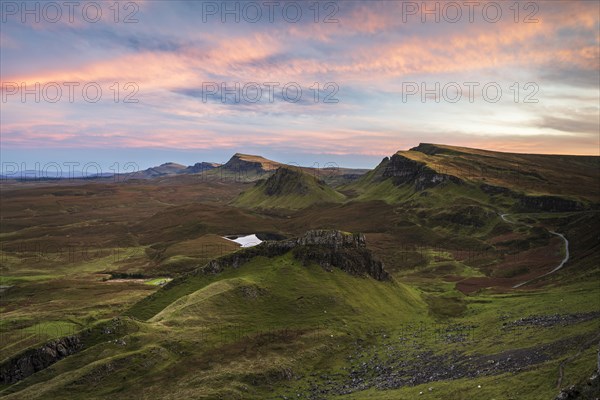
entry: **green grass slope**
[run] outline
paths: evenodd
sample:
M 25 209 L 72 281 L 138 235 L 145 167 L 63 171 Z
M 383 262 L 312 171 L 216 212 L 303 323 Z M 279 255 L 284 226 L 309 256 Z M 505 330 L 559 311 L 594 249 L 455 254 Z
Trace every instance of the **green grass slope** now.
M 315 177 L 297 168 L 291 167 L 280 167 L 273 175 L 266 180 L 259 181 L 253 188 L 242 193 L 233 203 L 236 206 L 247 208 L 262 209 L 301 209 L 319 203 L 334 203 L 343 201 L 345 196 L 339 193 Z
M 111 397 L 118 398 L 269 398 L 271 385 L 294 376 L 309 374 L 315 368 L 337 368 L 342 361 L 340 350 L 347 347 L 353 338 L 361 336 L 365 329 L 392 329 L 396 325 L 410 322 L 427 314 L 427 307 L 417 292 L 399 283 L 378 281 L 365 277 L 356 277 L 339 270 L 328 271 L 317 265 L 303 265 L 289 254 L 273 258 L 258 257 L 240 267 L 218 275 L 189 277 L 160 290 L 141 306 L 129 311 L 136 325 L 121 335 L 123 339 L 93 342 L 83 351 L 65 359 L 9 388 L 3 395 L 12 398 L 90 399 Z M 168 298 L 167 306 L 163 308 L 161 298 Z M 147 322 L 139 320 L 153 314 Z
M 236 269 L 230 269 L 220 274 L 190 276 L 162 289 L 129 311 L 131 318 L 122 317 L 123 325 L 118 335 L 99 330 L 85 349 L 10 387 L 0 394 L 8 399 L 192 398 L 215 399 L 338 398 L 336 394 L 346 383 L 354 389 L 340 398 L 411 399 L 423 392 L 430 398 L 442 399 L 501 398 L 549 398 L 557 392 L 556 383 L 559 362 L 565 361 L 565 386 L 591 375 L 596 357 L 592 347 L 581 347 L 598 333 L 598 320 L 565 325 L 523 327 L 507 330 L 504 324 L 532 314 L 588 312 L 598 310 L 594 284 L 563 287 L 541 292 L 463 296 L 449 288 L 433 287 L 417 289 L 395 281 L 381 282 L 370 278 L 353 276 L 336 269 L 330 272 L 316 265 L 303 265 L 287 254 L 272 258 L 258 257 Z M 511 358 L 538 360 L 533 365 L 515 373 L 483 373 L 477 377 L 450 380 L 441 376 L 424 384 L 418 383 L 431 378 L 421 374 L 461 353 L 460 369 L 469 360 L 482 360 L 481 368 L 498 368 Z M 401 377 L 409 367 L 408 378 L 422 376 L 415 383 L 385 388 L 373 385 L 382 375 L 392 379 Z M 353 370 L 363 371 L 357 376 L 369 383 L 362 388 L 352 383 Z M 450 312 L 457 304 L 462 304 L 460 312 Z

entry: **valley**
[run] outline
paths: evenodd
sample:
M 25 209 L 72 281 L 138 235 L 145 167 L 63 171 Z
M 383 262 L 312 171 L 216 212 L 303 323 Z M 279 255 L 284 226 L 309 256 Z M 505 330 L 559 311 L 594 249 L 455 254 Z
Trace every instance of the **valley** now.
M 581 399 L 593 399 L 600 391 L 597 364 L 600 341 L 600 229 L 600 157 L 559 156 L 506 153 L 435 144 L 424 144 L 392 154 L 371 170 L 290 166 L 258 156 L 235 153 L 227 164 L 162 165 L 139 174 L 87 179 L 24 181 L 5 179 L 0 183 L 2 198 L 0 277 L 0 397 L 10 399 L 192 398 L 210 399 L 553 399 L 574 385 Z

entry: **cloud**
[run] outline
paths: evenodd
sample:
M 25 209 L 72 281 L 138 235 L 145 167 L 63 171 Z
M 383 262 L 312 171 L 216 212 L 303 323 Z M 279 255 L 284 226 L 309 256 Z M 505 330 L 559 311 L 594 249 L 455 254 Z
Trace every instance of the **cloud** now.
M 566 118 L 553 116 L 544 116 L 538 126 L 542 128 L 547 128 L 562 132 L 582 134 L 583 133 L 593 135 L 597 137 L 600 132 L 600 121 L 597 114 L 586 115 L 583 119 Z
M 317 152 L 388 154 L 390 146 L 412 146 L 421 136 L 468 145 L 467 140 L 484 145 L 527 149 L 543 135 L 551 135 L 557 152 L 567 148 L 577 152 L 591 144 L 590 134 L 597 133 L 598 99 L 589 92 L 598 88 L 600 63 L 598 2 L 543 2 L 537 15 L 538 24 L 515 23 L 508 8 L 506 18 L 494 25 L 479 18 L 475 23 L 422 23 L 417 18 L 407 23 L 402 20 L 402 2 L 355 2 L 338 2 L 337 24 L 314 23 L 312 16 L 297 23 L 202 23 L 198 4 L 150 2 L 141 4 L 139 23 L 127 25 L 110 23 L 39 26 L 7 24 L 1 34 L 3 82 L 24 82 L 30 87 L 37 82 L 99 82 L 107 87 L 114 83 L 137 82 L 140 102 L 134 106 L 81 103 L 40 104 L 33 102 L 4 104 L 2 144 L 15 147 L 35 146 L 46 139 L 50 146 L 103 146 L 118 142 L 119 146 L 184 148 L 235 147 L 240 140 L 281 149 L 302 148 Z M 498 80 L 507 89 L 515 82 L 538 81 L 540 104 L 536 106 L 503 102 L 496 104 L 468 103 L 406 106 L 400 103 L 403 81 L 441 82 Z M 204 82 L 235 84 L 277 82 L 281 85 L 296 81 L 306 94 L 297 104 L 287 103 L 278 92 L 274 103 L 223 103 L 218 99 L 203 103 L 201 89 Z M 340 103 L 333 105 L 313 102 L 311 86 L 338 83 Z M 592 107 L 587 114 L 557 113 L 557 109 Z M 428 2 L 426 6 L 431 9 L 437 2 Z M 560 139 L 572 144 L 562 147 Z

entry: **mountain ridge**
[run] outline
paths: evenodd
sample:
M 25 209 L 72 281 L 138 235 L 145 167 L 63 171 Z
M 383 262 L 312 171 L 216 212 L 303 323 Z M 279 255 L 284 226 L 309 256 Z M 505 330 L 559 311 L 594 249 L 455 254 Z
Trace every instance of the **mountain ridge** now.
M 600 199 L 599 181 L 594 173 L 600 166 L 600 157 L 592 156 L 574 156 L 506 153 L 437 144 L 423 143 L 406 151 L 398 151 L 390 157 L 385 157 L 377 167 L 348 186 L 348 188 L 364 194 L 374 190 L 387 180 L 393 183 L 392 187 L 400 188 L 412 183 L 417 193 L 436 186 L 446 186 L 450 184 L 473 187 L 488 194 L 508 194 L 514 197 L 525 196 L 553 196 L 564 197 L 570 201 L 598 203 Z

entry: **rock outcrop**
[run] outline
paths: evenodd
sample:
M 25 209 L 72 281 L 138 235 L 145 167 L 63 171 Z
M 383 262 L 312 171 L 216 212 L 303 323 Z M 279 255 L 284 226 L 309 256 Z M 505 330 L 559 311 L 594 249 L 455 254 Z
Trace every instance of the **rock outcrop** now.
M 483 183 L 479 186 L 481 190 L 485 193 L 489 195 L 506 195 L 515 196 L 516 194 L 511 190 L 509 188 L 493 185 Z
M 419 145 L 410 149 L 410 151 L 416 151 L 429 155 L 435 155 L 441 153 L 447 152 L 448 151 L 444 149 L 437 145 L 429 143 L 420 143 Z
M 580 211 L 584 210 L 587 208 L 585 204 L 579 201 L 568 199 L 563 197 L 550 195 L 532 196 L 516 192 L 508 188 L 486 184 L 482 184 L 478 187 L 485 193 L 493 196 L 496 195 L 503 195 L 517 199 L 517 209 L 524 212 L 531 211 L 561 212 Z
M 122 337 L 128 333 L 135 325 L 131 320 L 118 317 L 116 317 L 111 320 L 80 331 L 76 334 L 52 340 L 39 347 L 31 348 L 3 361 L 0 365 L 0 385 L 5 384 L 12 384 L 24 379 L 33 374 L 44 369 L 61 360 L 82 350 L 107 339 L 111 340 L 115 340 L 115 343 L 123 343 Z
M 446 183 L 453 182 L 451 183 L 461 184 L 462 180 L 454 176 L 446 174 L 440 173 L 429 167 L 424 163 L 408 158 L 399 154 L 395 154 L 389 160 L 382 174 L 382 178 L 391 178 L 394 184 L 398 186 L 405 184 L 414 183 L 416 190 L 420 191 Z
M 11 359 L 0 367 L 0 384 L 12 384 L 29 376 L 80 350 L 83 346 L 79 336 L 67 336 L 47 343 L 43 346 L 35 349 L 30 349 L 16 358 Z
M 559 212 L 580 211 L 585 209 L 584 205 L 577 201 L 555 196 L 521 196 L 519 199 L 519 204 L 522 209 L 527 210 L 539 210 L 553 212 Z
M 196 272 L 200 273 L 217 274 L 229 268 L 238 268 L 245 263 L 258 256 L 269 257 L 276 257 L 287 253 L 291 251 L 295 258 L 307 265 L 314 262 L 327 270 L 338 268 L 355 276 L 370 276 L 378 280 L 388 280 L 389 276 L 381 262 L 373 257 L 371 251 L 366 248 L 365 235 L 358 233 L 354 234 L 333 230 L 312 230 L 297 238 L 275 241 L 266 241 L 256 246 L 238 251 L 211 261 Z
M 355 234 L 342 232 L 337 230 L 312 230 L 307 232 L 301 237 L 291 240 L 300 246 L 320 246 L 329 247 L 335 250 L 342 248 L 362 248 L 366 247 L 366 240 L 364 235 L 360 233 Z

